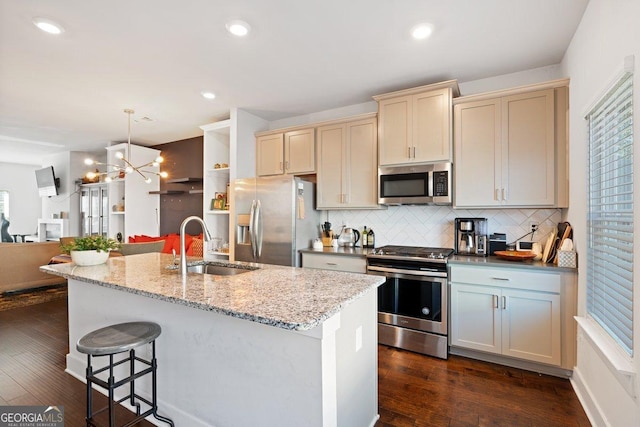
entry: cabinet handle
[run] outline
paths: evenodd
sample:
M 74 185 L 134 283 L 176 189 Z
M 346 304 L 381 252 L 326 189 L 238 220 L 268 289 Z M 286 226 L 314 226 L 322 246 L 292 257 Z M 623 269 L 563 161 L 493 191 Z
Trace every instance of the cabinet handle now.
M 413 150 L 413 157 L 415 160 L 416 156 L 416 148 L 414 145 Z
M 500 201 L 500 194 L 499 196 L 500 189 L 496 188 L 495 191 L 494 200 L 499 201 Z
M 502 190 L 502 200 L 505 201 L 507 200 L 507 194 L 505 189 L 503 187 Z
M 408 158 L 411 158 L 411 147 L 409 147 L 407 148 L 408 152 Z
M 289 161 L 285 161 L 285 170 L 289 170 Z
M 494 308 L 498 309 L 499 308 L 498 295 L 492 295 L 493 303 Z
M 339 264 L 335 263 L 328 262 L 325 264 L 333 266 L 337 266 Z
M 494 277 L 490 278 L 494 280 L 505 281 L 509 281 L 510 279 L 508 278 Z
M 502 296 L 502 306 L 503 310 L 506 310 L 506 297 L 504 296 Z
M 284 172 L 283 163 L 284 162 L 281 162 L 280 161 L 279 166 L 280 171 Z

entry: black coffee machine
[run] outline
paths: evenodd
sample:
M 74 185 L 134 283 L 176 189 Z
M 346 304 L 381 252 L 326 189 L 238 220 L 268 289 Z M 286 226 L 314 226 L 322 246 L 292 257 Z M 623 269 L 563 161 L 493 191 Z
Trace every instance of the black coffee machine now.
M 460 255 L 483 256 L 488 256 L 487 241 L 487 218 L 455 218 L 455 253 Z

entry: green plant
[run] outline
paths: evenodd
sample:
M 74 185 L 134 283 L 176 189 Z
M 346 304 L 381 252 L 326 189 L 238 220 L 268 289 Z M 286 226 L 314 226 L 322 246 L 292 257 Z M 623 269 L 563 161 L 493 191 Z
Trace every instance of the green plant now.
M 68 254 L 72 251 L 81 251 L 96 250 L 100 252 L 118 249 L 120 248 L 120 244 L 115 240 L 99 235 L 95 236 L 79 237 L 70 243 L 61 246 L 62 251 Z

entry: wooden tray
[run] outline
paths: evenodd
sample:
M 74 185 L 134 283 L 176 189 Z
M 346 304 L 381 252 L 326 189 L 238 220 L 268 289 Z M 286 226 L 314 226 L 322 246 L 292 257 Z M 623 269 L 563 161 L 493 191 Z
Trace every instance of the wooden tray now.
M 495 251 L 496 256 L 502 259 L 513 261 L 521 261 L 530 260 L 536 257 L 536 254 L 530 251 Z

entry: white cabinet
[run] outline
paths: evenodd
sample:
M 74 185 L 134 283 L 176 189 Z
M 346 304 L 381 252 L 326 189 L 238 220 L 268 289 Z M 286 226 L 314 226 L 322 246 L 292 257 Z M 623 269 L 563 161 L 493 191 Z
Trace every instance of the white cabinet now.
M 317 128 L 318 141 L 317 146 L 318 169 L 317 174 L 317 209 L 336 209 L 379 208 L 377 188 L 377 140 L 376 119 L 374 115 L 363 118 L 328 124 Z
M 452 98 L 459 94 L 457 81 L 448 81 L 442 83 L 375 96 L 379 106 L 379 164 L 383 166 L 446 161 L 452 161 Z
M 240 109 L 232 109 L 229 119 L 201 126 L 204 132 L 203 155 L 204 180 L 203 185 L 203 218 L 215 241 L 209 247 L 205 255 L 205 259 L 227 259 L 234 260 L 234 245 L 228 244 L 234 239 L 235 231 L 235 225 L 229 218 L 235 218 L 234 212 L 233 195 L 229 193 L 230 183 L 235 179 L 251 177 L 255 176 L 256 166 L 255 132 L 265 129 L 269 125 L 266 121 Z M 226 194 L 229 209 L 213 209 L 213 201 L 219 193 Z M 228 165 L 216 168 L 216 163 L 219 166 Z
M 108 236 L 109 211 L 108 184 L 86 184 L 80 186 L 80 227 L 82 236 L 97 235 Z
M 129 236 L 140 235 L 159 236 L 159 196 L 149 192 L 159 192 L 159 184 L 158 167 L 149 166 L 143 169 L 153 171 L 144 175 L 151 180 L 148 184 L 142 176 L 134 172 L 127 174 L 122 178 L 115 179 L 108 184 L 109 214 L 109 224 L 108 229 L 109 237 L 114 238 L 120 233 L 125 243 Z M 130 159 L 126 142 L 116 145 L 107 147 L 107 159 L 109 164 L 121 164 L 122 160 L 117 159 L 116 153 L 120 152 L 135 166 L 140 166 L 154 161 L 160 154 L 159 150 L 135 145 L 131 145 Z
M 504 91 L 495 96 L 486 95 L 458 98 L 454 103 L 454 162 L 455 168 L 454 207 L 566 207 L 566 142 L 567 87 L 552 87 L 566 82 L 561 81 L 539 90 L 517 90 L 512 93 Z
M 562 298 L 571 298 L 563 287 L 560 275 L 529 270 L 451 265 L 451 280 L 450 285 L 451 299 L 450 346 L 458 347 L 556 366 L 564 366 L 570 359 L 571 344 L 567 344 L 567 349 L 563 352 L 562 347 L 567 340 L 574 339 L 569 336 L 573 328 L 567 329 L 567 322 L 571 321 L 573 301 L 562 301 Z M 562 312 L 569 320 L 563 319 Z
M 302 267 L 309 268 L 358 273 L 366 274 L 366 258 L 363 256 L 359 257 L 355 256 L 347 255 L 319 253 L 301 252 L 302 258 Z
M 257 155 L 257 176 L 263 176 L 289 174 L 306 174 L 315 172 L 315 135 L 314 128 L 308 128 L 282 132 L 258 135 L 256 139 Z

